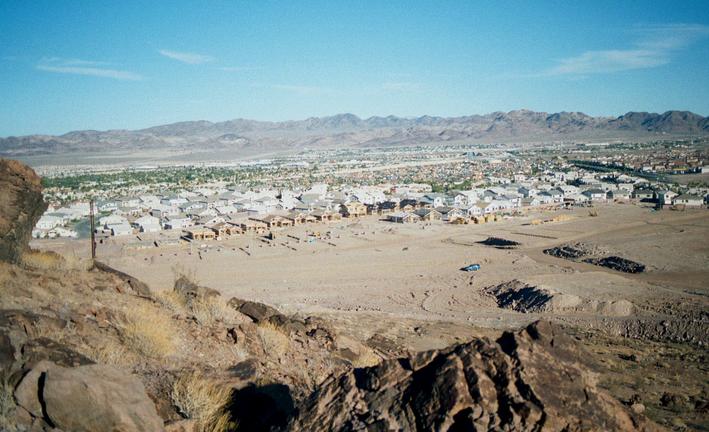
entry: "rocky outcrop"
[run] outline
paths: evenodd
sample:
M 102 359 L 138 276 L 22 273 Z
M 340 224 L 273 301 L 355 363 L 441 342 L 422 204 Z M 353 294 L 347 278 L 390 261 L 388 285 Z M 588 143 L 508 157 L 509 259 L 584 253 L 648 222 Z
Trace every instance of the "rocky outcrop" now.
M 16 263 L 20 261 L 23 252 L 27 249 L 33 227 L 47 207 L 42 198 L 42 190 L 40 178 L 31 168 L 15 160 L 0 159 L 0 260 Z
M 141 296 L 150 297 L 152 293 L 148 285 L 138 279 L 118 270 L 102 262 L 94 260 L 94 267 L 99 270 L 116 276 L 130 287 L 136 294 Z
M 538 322 L 517 333 L 506 333 L 495 342 L 485 339 L 479 339 L 444 350 L 419 353 L 411 357 L 385 361 L 378 366 L 360 369 L 330 379 L 298 408 L 299 415 L 292 420 L 287 429 L 297 431 L 328 430 L 354 431 L 361 430 L 460 431 L 499 430 L 530 431 L 534 430 L 567 431 L 590 430 L 658 430 L 656 426 L 637 413 L 632 412 L 596 386 L 594 377 L 581 362 L 583 355 L 576 344 L 555 326 L 545 322 Z
M 18 404 L 32 416 L 47 424 L 52 425 L 61 430 L 79 432 L 108 431 L 163 431 L 163 423 L 156 411 L 154 404 L 147 395 L 144 386 L 138 378 L 106 365 L 86 365 L 73 368 L 65 368 L 48 361 L 42 361 L 26 374 L 15 390 L 14 396 Z

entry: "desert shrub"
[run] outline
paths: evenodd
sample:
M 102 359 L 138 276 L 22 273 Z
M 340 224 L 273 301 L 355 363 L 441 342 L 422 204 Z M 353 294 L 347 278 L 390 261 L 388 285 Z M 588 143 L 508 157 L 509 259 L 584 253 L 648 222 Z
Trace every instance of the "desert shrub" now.
M 64 258 L 60 255 L 54 252 L 48 251 L 29 250 L 23 254 L 21 260 L 22 264 L 31 268 L 43 270 L 58 270 L 64 268 Z
M 172 290 L 170 291 L 161 291 L 155 294 L 155 300 L 162 306 L 173 313 L 184 313 L 186 306 L 186 299 L 176 291 Z
M 192 282 L 198 285 L 198 280 L 196 276 L 196 268 L 188 268 L 180 264 L 175 264 L 171 269 L 173 274 L 174 282 L 178 280 L 183 277 Z
M 173 404 L 184 417 L 196 420 L 199 431 L 205 432 L 234 430 L 236 425 L 230 420 L 228 408 L 232 393 L 230 388 L 204 376 L 198 372 L 191 372 L 180 376 L 173 384 L 170 395 Z
M 214 297 L 198 297 L 191 299 L 187 302 L 187 307 L 199 324 L 206 325 L 210 325 L 218 321 L 227 321 L 234 316 L 234 312 L 221 297 L 216 296 Z
M 262 322 L 258 324 L 257 331 L 260 340 L 265 353 L 278 359 L 282 357 L 288 350 L 290 346 L 290 339 L 276 326 L 269 322 Z
M 168 356 L 174 352 L 176 348 L 176 342 L 175 338 L 176 330 L 171 318 L 159 310 L 146 303 L 144 303 L 128 311 L 121 325 L 122 334 L 126 345 L 135 351 L 146 356 L 156 358 L 163 358 Z
M 368 367 L 374 366 L 380 363 L 381 357 L 377 355 L 375 351 L 371 348 L 367 346 L 362 346 L 360 350 L 357 354 L 357 357 L 350 362 L 355 368 Z
M 218 296 L 197 294 L 199 295 L 186 295 L 176 290 L 171 291 L 165 291 L 156 295 L 156 300 L 162 305 L 174 313 L 186 313 L 192 316 L 199 324 L 206 325 L 211 325 L 218 321 L 228 321 L 236 315 L 234 310 L 227 305 L 225 300 Z M 176 283 L 180 279 L 185 279 L 193 284 L 198 285 L 194 278 L 194 272 L 190 272 L 173 267 L 173 271 Z

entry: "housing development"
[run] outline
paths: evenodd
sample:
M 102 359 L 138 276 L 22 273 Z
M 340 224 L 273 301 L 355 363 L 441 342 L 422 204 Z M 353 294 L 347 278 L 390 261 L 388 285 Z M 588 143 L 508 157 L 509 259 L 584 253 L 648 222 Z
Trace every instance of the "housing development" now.
M 214 167 L 209 165 L 162 168 L 174 176 L 191 180 L 146 183 L 144 170 L 119 169 L 112 173 L 75 174 L 65 172 L 47 181 L 50 186 L 46 192 L 51 204 L 32 232 L 35 238 L 78 237 L 77 223 L 85 228 L 91 210 L 89 200 L 94 200 L 98 233 L 105 236 L 124 236 L 165 231 L 186 241 L 223 238 L 243 234 L 264 234 L 273 230 L 308 223 L 328 223 L 375 214 L 385 221 L 403 223 L 439 221 L 455 224 L 478 224 L 535 210 L 614 203 L 653 203 L 657 209 L 706 208 L 709 187 L 706 181 L 683 185 L 646 176 L 658 172 L 641 164 L 633 166 L 630 161 L 641 159 L 655 168 L 661 159 L 665 165 L 686 167 L 690 163 L 693 174 L 707 170 L 707 152 L 699 147 L 688 148 L 681 142 L 667 151 L 664 142 L 655 153 L 646 147 L 636 152 L 615 153 L 586 146 L 585 159 L 578 159 L 578 147 L 569 149 L 566 158 L 561 160 L 545 157 L 545 152 L 533 151 L 473 150 L 447 147 L 398 149 L 394 152 L 323 152 L 314 159 L 297 165 L 289 158 Z M 639 176 L 625 168 L 637 169 Z

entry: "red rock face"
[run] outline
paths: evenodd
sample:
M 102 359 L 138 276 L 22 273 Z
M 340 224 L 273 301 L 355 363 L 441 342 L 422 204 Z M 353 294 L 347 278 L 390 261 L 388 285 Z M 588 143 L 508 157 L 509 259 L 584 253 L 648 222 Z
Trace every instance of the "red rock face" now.
M 495 342 L 485 339 L 479 339 L 444 350 L 420 353 L 408 358 L 386 361 L 375 367 L 359 369 L 332 379 L 326 383 L 304 404 L 298 407 L 299 414 L 287 428 L 296 431 L 329 430 L 485 431 L 492 430 L 527 431 L 543 430 L 560 431 L 658 430 L 657 426 L 631 411 L 596 386 L 594 377 L 582 363 L 583 355 L 578 346 L 557 327 L 545 322 L 538 322 L 517 333 L 507 333 Z
M 0 159 L 0 260 L 16 263 L 20 261 L 22 253 L 27 249 L 33 227 L 41 216 L 47 207 L 42 198 L 42 189 L 40 177 L 29 167 L 16 160 Z

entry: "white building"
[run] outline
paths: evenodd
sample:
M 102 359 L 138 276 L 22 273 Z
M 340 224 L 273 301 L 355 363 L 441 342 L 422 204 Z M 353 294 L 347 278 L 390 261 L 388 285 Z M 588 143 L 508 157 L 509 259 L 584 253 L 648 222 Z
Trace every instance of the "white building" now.
M 133 222 L 133 226 L 134 226 L 140 230 L 140 232 L 158 232 L 161 230 L 160 219 L 154 216 L 149 215 L 145 215 L 137 219 Z
M 47 230 L 54 228 L 63 224 L 63 219 L 60 217 L 48 215 L 41 216 L 36 225 L 36 229 Z

